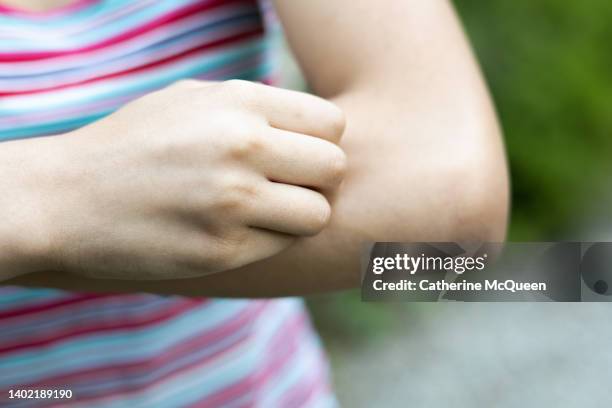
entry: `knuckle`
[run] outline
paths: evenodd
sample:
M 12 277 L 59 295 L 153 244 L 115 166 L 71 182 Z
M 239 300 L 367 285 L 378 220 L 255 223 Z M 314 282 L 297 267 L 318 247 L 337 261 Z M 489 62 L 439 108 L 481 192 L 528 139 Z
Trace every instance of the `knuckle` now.
M 226 270 L 232 266 L 232 262 L 238 254 L 242 241 L 240 237 L 236 234 L 220 231 L 215 234 L 200 232 L 184 254 L 179 262 L 179 266 L 197 270 L 204 270 L 207 272 L 214 272 Z
M 325 198 L 321 194 L 320 197 L 310 210 L 309 216 L 307 217 L 306 232 L 307 235 L 314 235 L 318 233 L 325 228 L 328 224 L 330 220 L 331 214 L 331 208 L 329 204 Z
M 220 214 L 227 217 L 228 216 L 239 212 L 242 208 L 244 203 L 236 194 L 231 194 L 225 193 L 223 197 L 218 200 L 215 206 L 215 211 Z
M 264 147 L 264 140 L 258 136 L 256 131 L 252 127 L 243 123 L 241 124 L 235 125 L 231 132 L 232 137 L 231 141 L 228 145 L 227 154 L 233 159 L 242 160 L 261 151 Z
M 222 192 L 216 203 L 216 209 L 223 214 L 228 215 L 238 213 L 248 206 L 249 203 L 256 198 L 258 194 L 258 190 L 255 184 L 246 179 L 246 177 L 230 176 L 225 176 L 222 185 Z
M 338 107 L 334 104 L 330 103 L 331 109 L 330 107 L 329 124 L 330 128 L 333 135 L 339 140 L 343 134 L 346 126 L 346 117 L 343 110 Z
M 338 147 L 334 145 L 333 153 L 330 156 L 327 166 L 327 173 L 330 181 L 334 184 L 339 184 L 343 179 L 347 171 L 348 164 L 347 163 L 347 157 L 343 150 Z
M 234 186 L 234 194 L 238 196 L 243 203 L 247 203 L 252 199 L 256 198 L 258 191 L 254 183 L 243 182 L 238 184 Z

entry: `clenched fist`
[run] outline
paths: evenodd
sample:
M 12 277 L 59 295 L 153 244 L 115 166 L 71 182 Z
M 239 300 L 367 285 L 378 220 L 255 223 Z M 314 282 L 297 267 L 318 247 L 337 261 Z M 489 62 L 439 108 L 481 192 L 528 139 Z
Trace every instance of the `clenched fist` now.
M 324 228 L 330 216 L 330 205 L 321 192 L 333 191 L 341 182 L 346 165 L 345 155 L 337 145 L 344 128 L 344 114 L 332 103 L 311 95 L 238 80 L 216 83 L 189 80 L 181 82 L 132 102 L 108 117 L 71 133 L 49 139 L 55 159 L 49 161 L 43 188 L 35 190 L 46 220 L 49 244 L 48 261 L 61 270 L 99 278 L 130 279 L 159 279 L 197 276 L 233 268 L 274 255 L 288 246 L 297 237 L 316 234 Z

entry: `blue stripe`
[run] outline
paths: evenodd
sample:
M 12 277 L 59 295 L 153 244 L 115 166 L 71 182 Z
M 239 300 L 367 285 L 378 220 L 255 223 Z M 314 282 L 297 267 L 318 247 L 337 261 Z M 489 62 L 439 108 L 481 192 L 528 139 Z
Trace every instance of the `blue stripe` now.
M 78 24 L 95 22 L 96 18 L 114 12 L 126 6 L 125 0 L 101 0 L 88 6 L 67 14 L 62 14 L 49 18 L 43 19 L 45 28 L 56 29 L 54 28 L 63 27 L 67 24 Z M 9 27 L 40 30 L 41 24 L 41 19 L 29 19 L 21 14 L 13 15 L 0 15 L 0 24 Z M 154 12 L 163 6 L 162 10 L 171 10 L 181 5 L 191 3 L 198 0 L 158 0 L 148 7 Z M 146 13 L 145 15 L 151 15 L 151 13 Z
M 68 15 L 60 15 L 53 17 L 44 19 L 45 26 L 52 27 L 63 26 L 68 18 L 75 23 L 94 18 L 103 14 L 108 13 L 125 6 L 125 2 L 121 0 L 101 0 L 91 5 L 72 12 Z M 18 14 L 0 14 L 0 24 L 11 27 L 36 28 L 40 29 L 41 20 L 36 18 L 30 19 L 26 15 Z
M 266 312 L 266 316 L 274 315 L 274 319 L 268 319 L 257 322 L 257 336 L 253 338 L 253 342 L 247 345 L 242 349 L 224 355 L 223 360 L 213 365 L 208 365 L 161 384 L 156 385 L 157 394 L 148 394 L 149 399 L 143 401 L 141 396 L 134 398 L 125 398 L 113 404 L 104 403 L 103 407 L 115 407 L 120 408 L 126 406 L 146 407 L 155 406 L 163 407 L 170 406 L 185 406 L 241 380 L 257 372 L 256 368 L 262 366 L 262 358 L 266 358 L 270 355 L 264 352 L 265 347 L 269 344 L 271 337 L 278 334 L 278 330 L 285 320 L 300 309 L 295 308 L 302 303 L 293 299 L 277 300 Z
M 259 20 L 258 14 L 250 12 L 243 14 L 233 15 L 227 18 L 208 25 L 198 27 L 175 36 L 166 39 L 150 46 L 136 50 L 132 52 L 111 58 L 97 65 L 97 68 L 115 64 L 119 60 L 130 57 L 136 57 L 140 55 L 147 55 L 154 54 L 160 50 L 173 47 L 177 44 L 191 40 L 194 38 L 203 38 L 207 35 L 222 28 L 223 29 L 230 27 L 255 27 Z M 71 67 L 67 66 L 57 70 L 34 74 L 26 74 L 20 75 L 19 72 L 11 72 L 9 76 L 0 74 L 0 79 L 36 79 L 49 77 L 50 78 L 63 78 L 57 74 L 68 74 L 76 72 L 88 71 L 91 68 L 87 66 Z
M 81 127 L 106 116 L 115 110 L 108 110 L 92 115 L 64 121 L 29 127 L 23 127 L 18 129 L 0 130 L 0 141 L 4 141 L 34 137 L 42 135 L 49 135 L 67 132 Z M 228 75 L 228 78 L 238 78 L 246 80 L 256 80 L 266 73 L 269 69 L 265 67 L 256 67 L 237 74 Z M 180 78 L 201 76 L 202 74 L 192 70 L 189 75 Z M 150 86 L 149 89 L 156 89 L 156 86 Z M 170 81 L 163 85 L 168 85 L 174 81 Z
M 131 13 L 119 20 L 113 20 L 113 24 L 105 24 L 98 28 L 91 30 L 72 36 L 63 38 L 60 44 L 54 47 L 45 46 L 45 42 L 35 42 L 31 38 L 25 39 L 21 42 L 14 38 L 9 41 L 0 42 L 0 50 L 3 52 L 51 51 L 63 49 L 75 49 L 97 43 L 106 39 L 114 37 L 127 31 L 132 28 L 154 20 L 166 14 L 171 11 L 195 1 L 187 0 L 176 4 L 172 1 L 156 2 L 152 7 L 148 7 L 136 13 Z M 221 13 L 218 20 L 205 21 L 203 18 L 201 26 L 206 27 L 217 25 L 219 21 L 223 21 L 236 15 L 247 14 L 258 16 L 257 8 L 251 5 L 247 6 L 234 6 L 226 13 Z M 45 38 L 45 32 L 41 32 L 41 39 Z
M 227 301 L 219 301 L 183 314 L 156 326 L 120 332 L 97 334 L 70 339 L 47 348 L 15 353 L 0 359 L 0 387 L 5 387 L 22 382 L 33 382 L 51 373 L 57 373 L 60 366 L 64 371 L 74 370 L 83 367 L 91 368 L 100 365 L 117 364 L 151 358 L 197 331 L 203 332 L 219 325 L 244 309 L 248 305 L 248 301 L 235 301 L 231 304 Z M 196 330 L 193 322 L 198 322 Z
M 130 79 L 130 83 L 124 83 L 122 87 L 117 86 L 105 92 L 101 92 L 96 95 L 87 95 L 87 102 L 96 102 L 102 100 L 117 98 L 131 94 L 141 94 L 152 90 L 161 88 L 181 78 L 186 78 L 217 70 L 260 53 L 266 48 L 266 44 L 260 39 L 255 39 L 239 47 L 234 47 L 221 55 L 212 56 L 195 61 L 191 61 L 188 65 L 184 64 L 168 68 L 163 71 L 152 74 L 141 75 Z M 3 106 L 0 99 L 0 117 L 15 115 L 21 115 L 25 113 L 23 109 L 16 109 Z M 53 108 L 60 108 L 75 105 L 74 101 L 59 101 L 53 105 Z M 0 131 L 0 141 L 9 132 L 7 131 Z M 36 107 L 35 111 L 40 110 Z M 47 109 L 52 108 L 48 106 Z
M 26 319 L 26 324 L 20 324 L 19 319 L 14 323 L 2 324 L 2 335 L 8 338 L 20 335 L 43 333 L 47 330 L 52 330 L 58 326 L 67 325 L 74 326 L 88 321 L 90 322 L 107 316 L 118 315 L 133 315 L 138 314 L 146 316 L 147 312 L 154 312 L 159 309 L 167 307 L 173 302 L 165 298 L 156 298 L 146 297 L 134 302 L 131 298 L 129 303 L 116 301 L 106 303 L 101 306 L 99 302 L 95 302 L 90 306 L 92 309 L 79 310 L 78 314 L 64 312 L 62 316 L 49 321 L 49 315 L 45 314 L 37 319 Z
M 6 141 L 16 139 L 23 139 L 45 135 L 49 135 L 63 133 L 79 128 L 104 117 L 113 112 L 115 109 L 103 111 L 89 116 L 31 127 L 25 127 L 17 129 L 5 130 L 0 130 L 0 141 Z M 246 80 L 255 80 L 259 78 L 269 70 L 265 67 L 256 67 L 245 71 L 241 73 L 228 75 L 228 78 L 238 78 Z M 195 71 L 187 76 L 194 77 L 202 75 Z M 153 85 L 150 89 L 157 89 Z M 167 82 L 166 85 L 172 82 Z
M 13 308 L 44 299 L 46 301 L 63 297 L 70 294 L 53 289 L 26 289 L 15 287 L 0 287 L 0 308 L 5 308 L 9 305 Z M 9 288 L 9 291 L 5 290 Z
M 222 339 L 216 342 L 189 354 L 185 354 L 169 363 L 159 367 L 155 371 L 151 371 L 144 374 L 140 374 L 122 375 L 121 378 L 111 378 L 110 381 L 100 381 L 83 385 L 75 385 L 74 391 L 80 393 L 90 393 L 94 392 L 98 393 L 106 391 L 112 392 L 113 389 L 128 385 L 132 387 L 142 386 L 148 383 L 153 383 L 171 372 L 186 366 L 193 361 L 200 360 L 212 355 L 221 350 L 236 343 L 247 334 L 249 330 L 247 326 L 243 326 Z M 193 337 L 199 337 L 199 332 L 198 334 Z

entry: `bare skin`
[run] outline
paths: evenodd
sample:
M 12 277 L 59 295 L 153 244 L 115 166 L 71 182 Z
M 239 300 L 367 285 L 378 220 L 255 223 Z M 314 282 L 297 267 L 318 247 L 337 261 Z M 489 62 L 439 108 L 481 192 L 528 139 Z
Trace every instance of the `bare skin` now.
M 107 137 L 103 128 L 130 127 L 142 120 L 157 128 L 160 115 L 128 115 L 130 126 L 120 124 L 120 118 L 106 117 L 106 125 L 95 124 L 78 131 L 79 138 L 66 137 L 59 156 L 42 146 L 52 138 L 0 144 L 1 171 L 14 169 L 16 151 L 28 152 L 20 163 L 19 182 L 0 186 L 11 199 L 0 202 L 1 213 L 12 215 L 13 222 L 0 227 L 0 240 L 4 249 L 0 258 L 0 270 L 17 270 L 20 276 L 5 283 L 94 291 L 129 292 L 139 291 L 196 296 L 268 296 L 298 294 L 352 287 L 359 283 L 359 252 L 364 241 L 423 241 L 500 240 L 504 239 L 508 205 L 507 171 L 500 133 L 487 91 L 450 5 L 444 0 L 371 3 L 350 0 L 297 2 L 278 0 L 276 5 L 292 48 L 314 93 L 332 102 L 344 112 L 346 127 L 340 145 L 349 163 L 344 171 L 340 154 L 332 148 L 339 121 L 300 116 L 301 120 L 327 128 L 322 134 L 303 127 L 289 129 L 301 137 L 319 140 L 337 156 L 327 170 L 333 182 L 314 187 L 330 202 L 331 218 L 304 230 L 282 231 L 288 238 L 258 250 L 258 240 L 245 241 L 220 256 L 212 256 L 214 267 L 200 265 L 185 271 L 168 270 L 178 276 L 205 275 L 188 279 L 134 280 L 168 278 L 165 267 L 190 244 L 190 236 L 181 229 L 160 229 L 170 240 L 181 243 L 181 249 L 160 251 L 157 261 L 142 260 L 142 267 L 130 268 L 134 246 L 157 239 L 145 223 L 137 237 L 114 239 L 115 224 L 100 237 L 90 236 L 100 228 L 84 228 L 96 217 L 75 221 L 73 215 L 86 210 L 79 198 L 66 212 L 71 216 L 49 216 L 47 200 L 33 199 L 41 190 L 48 197 L 77 195 L 87 202 L 100 201 L 107 212 L 115 208 L 119 198 L 88 194 L 93 188 L 69 192 L 70 188 L 52 180 L 61 180 L 66 172 L 94 174 L 100 171 L 97 163 L 75 163 L 62 158 L 82 156 L 81 139 Z M 108 260 L 83 269 L 83 255 L 77 263 L 70 247 L 78 242 L 90 242 L 89 251 L 94 258 Z M 121 218 L 126 225 L 140 216 L 147 206 L 134 198 L 132 215 Z M 53 272 L 37 271 L 55 256 L 64 268 Z M 297 167 L 301 157 L 312 155 L 299 147 L 285 163 Z M 128 189 L 135 198 L 146 184 L 135 181 Z M 295 197 L 285 202 L 300 208 L 310 201 Z M 45 186 L 37 185 L 42 162 L 47 175 Z M 172 196 L 188 197 L 188 186 L 182 194 L 173 184 Z M 304 190 L 303 183 L 292 179 L 285 185 Z M 237 254 L 243 254 L 244 264 L 235 266 Z M 276 231 L 271 218 L 263 229 Z M 149 148 L 141 138 L 136 150 Z M 194 211 L 206 219 L 206 207 Z M 66 238 L 67 223 L 76 232 Z M 99 223 L 113 219 L 106 211 Z M 115 248 L 125 256 L 118 257 L 107 248 Z M 330 107 L 313 97 L 313 105 Z M 262 169 L 240 165 L 262 175 Z M 181 178 L 159 175 L 174 182 Z M 62 213 L 64 207 L 59 205 L 53 214 Z M 332 108 L 320 108 L 333 117 Z M 343 173 L 345 179 L 338 187 L 336 183 Z M 292 210 L 293 220 L 303 219 Z M 227 94 L 240 93 L 237 86 Z M 303 173 L 286 169 L 287 174 Z M 15 201 L 28 204 L 17 207 Z

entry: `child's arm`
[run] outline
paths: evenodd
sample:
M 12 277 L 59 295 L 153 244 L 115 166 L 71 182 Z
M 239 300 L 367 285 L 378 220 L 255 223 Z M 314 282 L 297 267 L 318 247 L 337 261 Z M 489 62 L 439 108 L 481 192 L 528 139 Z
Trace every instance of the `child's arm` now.
M 291 45 L 314 93 L 334 101 L 346 112 L 347 126 L 341 145 L 348 156 L 348 172 L 344 182 L 332 201 L 331 225 L 315 237 L 303 238 L 280 254 L 238 269 L 195 279 L 149 282 L 92 281 L 60 274 L 23 277 L 19 282 L 77 289 L 132 291 L 136 290 L 193 295 L 254 296 L 297 294 L 355 286 L 359 280 L 358 266 L 360 245 L 364 241 L 419 241 L 500 240 L 504 238 L 508 205 L 508 185 L 504 153 L 499 129 L 492 106 L 481 76 L 453 11 L 446 0 L 420 1 L 320 0 L 306 1 L 278 0 L 277 7 Z

